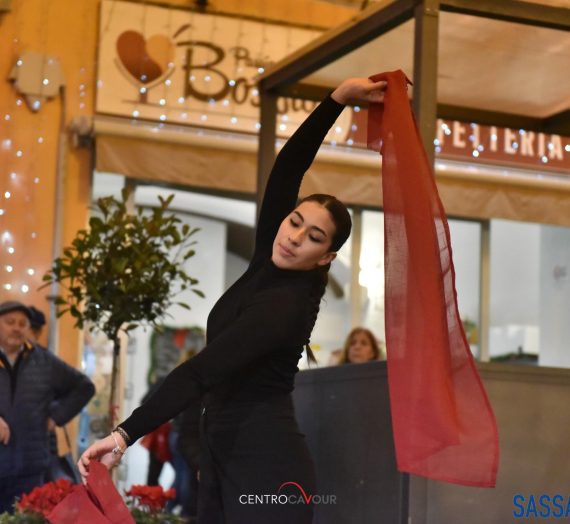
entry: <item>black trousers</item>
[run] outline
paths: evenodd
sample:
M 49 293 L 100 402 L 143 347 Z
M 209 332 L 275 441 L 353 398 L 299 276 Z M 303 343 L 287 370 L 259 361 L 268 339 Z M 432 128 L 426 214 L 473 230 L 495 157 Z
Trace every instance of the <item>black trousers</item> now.
M 236 402 L 219 407 L 207 405 L 201 416 L 200 427 L 200 482 L 198 496 L 198 524 L 312 524 L 313 508 L 309 499 L 316 491 L 314 464 L 305 442 L 305 438 L 298 428 L 290 395 L 284 395 L 273 399 L 260 402 Z

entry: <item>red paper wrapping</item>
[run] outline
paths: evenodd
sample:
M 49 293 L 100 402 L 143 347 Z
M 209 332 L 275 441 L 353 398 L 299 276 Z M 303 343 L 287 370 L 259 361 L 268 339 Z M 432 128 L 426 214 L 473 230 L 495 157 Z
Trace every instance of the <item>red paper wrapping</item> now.
M 109 473 L 106 467 L 97 461 L 91 461 L 89 467 L 89 475 L 87 478 L 87 487 L 90 493 L 96 499 L 104 514 L 112 524 L 134 524 L 135 522 L 121 496 L 116 489 Z
M 449 229 L 445 213 L 439 197 L 432 169 L 424 148 L 408 99 L 407 87 L 410 82 L 401 70 L 370 76 L 373 81 L 385 80 L 387 85 L 383 104 L 371 104 L 368 117 L 368 147 L 381 153 L 385 240 L 385 314 L 388 373 L 394 439 L 399 470 L 435 479 L 459 484 L 484 487 L 495 487 L 498 464 L 498 434 L 494 414 L 475 366 L 458 311 Z
M 89 467 L 89 474 L 87 478 L 87 486 L 78 485 L 74 491 L 55 507 L 48 517 L 50 524 L 136 524 L 122 498 L 116 489 L 106 467 L 97 461 L 91 461 Z
M 77 485 L 72 493 L 68 496 L 52 510 L 48 517 L 49 522 L 53 524 L 109 524 L 111 521 L 105 517 L 89 496 L 88 492 L 83 485 Z

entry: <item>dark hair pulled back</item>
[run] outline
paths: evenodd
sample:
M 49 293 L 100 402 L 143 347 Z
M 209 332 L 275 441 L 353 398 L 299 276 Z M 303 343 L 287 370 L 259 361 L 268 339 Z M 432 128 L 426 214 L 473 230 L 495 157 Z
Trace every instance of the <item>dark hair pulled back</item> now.
M 335 197 L 327 194 L 313 194 L 301 200 L 300 204 L 307 202 L 313 202 L 317 203 L 329 211 L 335 227 L 335 232 L 331 241 L 330 251 L 337 252 L 347 240 L 350 235 L 352 225 L 352 221 L 348 210 L 344 204 Z M 307 339 L 305 343 L 305 347 L 307 354 L 307 358 L 310 362 L 317 363 L 316 359 L 310 347 L 310 336 L 314 327 L 320 308 L 320 302 L 325 292 L 328 281 L 328 275 L 331 265 L 330 263 L 318 268 L 320 278 L 316 282 L 312 289 L 310 297 L 311 303 L 311 311 L 308 318 L 307 331 Z

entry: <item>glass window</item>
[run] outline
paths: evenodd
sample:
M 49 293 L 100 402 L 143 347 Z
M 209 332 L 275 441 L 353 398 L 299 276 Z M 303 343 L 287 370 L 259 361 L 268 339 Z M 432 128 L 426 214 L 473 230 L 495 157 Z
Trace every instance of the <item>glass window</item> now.
M 570 367 L 570 353 L 567 348 L 570 337 L 570 324 L 567 319 L 570 308 L 570 286 L 568 280 L 568 266 L 570 259 L 570 228 L 500 220 L 492 220 L 491 225 L 491 254 L 490 355 L 492 360 L 562 367 Z
M 480 270 L 480 259 L 481 225 L 477 222 L 449 219 L 449 224 L 456 281 L 455 281 L 460 314 L 472 352 L 478 356 L 479 346 Z M 382 212 L 364 211 L 362 223 L 362 242 L 360 259 L 359 280 L 362 290 L 362 312 L 361 319 L 362 325 L 368 328 L 381 340 L 385 340 L 384 306 L 384 216 Z
M 491 220 L 490 259 L 491 285 L 489 348 L 491 361 L 501 361 L 536 362 L 538 353 L 539 321 L 540 225 L 502 220 Z
M 361 325 L 370 330 L 385 348 L 384 300 L 384 212 L 372 211 L 362 211 L 362 239 L 361 243 L 358 281 L 361 288 Z
M 568 321 L 570 309 L 570 283 L 569 278 L 570 266 L 570 228 L 541 225 L 540 229 L 539 316 L 539 364 L 545 366 L 570 367 L 570 322 Z

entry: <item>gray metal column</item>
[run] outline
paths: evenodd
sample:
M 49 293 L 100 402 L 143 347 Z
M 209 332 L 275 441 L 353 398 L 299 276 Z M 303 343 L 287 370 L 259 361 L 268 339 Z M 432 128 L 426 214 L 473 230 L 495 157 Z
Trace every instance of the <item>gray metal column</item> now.
M 480 300 L 479 343 L 479 362 L 490 362 L 490 304 L 491 296 L 490 255 L 490 220 L 485 220 L 481 225 L 481 231 L 480 276 Z
M 359 282 L 360 268 L 360 260 L 362 244 L 362 210 L 359 208 L 354 208 L 352 218 L 353 224 L 351 236 L 351 276 L 350 293 L 351 315 L 351 329 L 362 325 L 362 288 Z
M 414 86 L 413 91 L 413 108 L 418 122 L 424 145 L 432 166 L 434 161 L 434 141 L 436 134 L 437 106 L 438 43 L 439 9 L 439 0 L 423 0 L 415 8 L 414 68 L 413 77 Z
M 435 159 L 434 142 L 436 135 L 437 107 L 438 42 L 439 30 L 439 0 L 422 0 L 415 8 L 414 14 L 415 20 L 413 90 L 413 107 L 420 131 L 425 150 L 433 168 Z M 417 524 L 426 524 L 427 518 L 428 482 L 426 478 L 413 475 L 409 475 L 408 496 L 409 506 L 408 511 L 408 522 L 413 522 Z
M 275 159 L 276 124 L 277 110 L 277 96 L 271 93 L 265 92 L 260 88 L 260 122 L 261 126 L 258 143 L 257 166 L 257 175 L 256 198 L 257 207 L 256 216 L 259 217 L 260 208 L 266 184 Z

